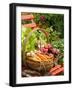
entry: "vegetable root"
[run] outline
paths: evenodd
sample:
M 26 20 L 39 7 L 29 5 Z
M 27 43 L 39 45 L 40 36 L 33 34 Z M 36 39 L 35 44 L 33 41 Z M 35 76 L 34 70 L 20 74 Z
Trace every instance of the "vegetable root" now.
M 64 67 L 62 67 L 58 69 L 51 73 L 53 76 L 56 75 L 57 75 L 62 72 L 64 72 Z
M 52 68 L 49 72 L 51 73 L 60 68 L 62 66 L 60 65 L 56 65 L 56 66 Z

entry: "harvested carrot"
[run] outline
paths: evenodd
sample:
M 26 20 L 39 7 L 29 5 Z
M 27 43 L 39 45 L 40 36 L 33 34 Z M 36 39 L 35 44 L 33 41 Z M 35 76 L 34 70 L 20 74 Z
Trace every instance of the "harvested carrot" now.
M 44 54 L 44 56 L 48 59 L 52 58 L 51 57 L 47 55 Z
M 48 59 L 54 59 L 54 56 L 49 56 L 51 55 L 47 56 L 49 55 L 43 55 Z
M 25 27 L 32 28 L 36 27 L 36 24 L 34 23 L 30 23 L 32 24 L 28 24 L 22 25 Z
M 56 75 L 62 72 L 64 72 L 64 67 L 62 67 L 58 69 L 51 73 L 52 75 Z
M 54 67 L 50 69 L 52 70 L 48 71 L 51 73 L 56 70 L 60 68 L 61 66 L 62 65 L 57 65 Z
M 37 57 L 38 55 L 41 59 L 42 60 L 47 60 L 47 58 L 43 55 L 39 53 L 37 53 Z
M 41 57 L 40 59 L 36 54 L 35 57 L 35 58 L 39 60 L 40 61 L 41 61 Z
M 31 13 L 30 15 L 23 15 L 21 16 L 21 20 L 29 20 L 34 19 L 34 17 Z

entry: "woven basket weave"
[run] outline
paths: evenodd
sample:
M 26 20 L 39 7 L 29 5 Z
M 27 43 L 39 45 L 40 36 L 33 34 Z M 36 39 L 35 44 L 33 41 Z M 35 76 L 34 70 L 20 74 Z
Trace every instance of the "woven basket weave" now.
M 23 53 L 23 63 L 28 65 L 28 67 L 34 70 L 41 71 L 47 71 L 51 68 L 53 67 L 54 63 L 53 59 L 55 58 L 52 59 L 47 61 L 45 60 L 38 61 L 40 60 L 36 61 L 37 60 L 32 60 L 25 58 L 25 50 Z M 48 36 L 44 29 L 41 29 L 37 28 L 33 30 L 29 33 L 29 34 L 24 41 L 25 44 L 24 47 L 27 45 L 27 42 L 32 34 L 34 32 L 39 29 L 40 31 L 44 33 L 48 41 Z
M 48 61 L 35 61 L 28 59 L 26 59 L 26 63 L 31 69 L 39 71 L 47 71 L 51 68 L 52 68 L 54 64 L 53 61 L 54 60 Z

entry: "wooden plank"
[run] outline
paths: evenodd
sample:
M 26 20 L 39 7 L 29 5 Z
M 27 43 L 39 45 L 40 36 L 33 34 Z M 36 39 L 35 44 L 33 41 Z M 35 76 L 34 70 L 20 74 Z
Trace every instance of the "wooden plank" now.
M 37 26 L 36 23 L 29 23 L 31 24 L 27 24 L 23 25 L 23 27 L 34 28 Z
M 21 16 L 21 20 L 29 20 L 34 19 L 34 17 L 31 13 L 31 15 L 23 15 Z

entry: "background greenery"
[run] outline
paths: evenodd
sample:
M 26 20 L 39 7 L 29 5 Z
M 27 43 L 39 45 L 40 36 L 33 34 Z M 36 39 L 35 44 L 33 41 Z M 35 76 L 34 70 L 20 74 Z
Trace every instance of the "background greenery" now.
M 34 20 L 36 23 L 40 25 L 40 27 L 45 28 L 52 27 L 54 31 L 60 32 L 62 34 L 59 36 L 63 38 L 64 36 L 64 15 L 62 14 L 47 14 L 37 13 L 33 13 L 34 17 L 35 17 Z

